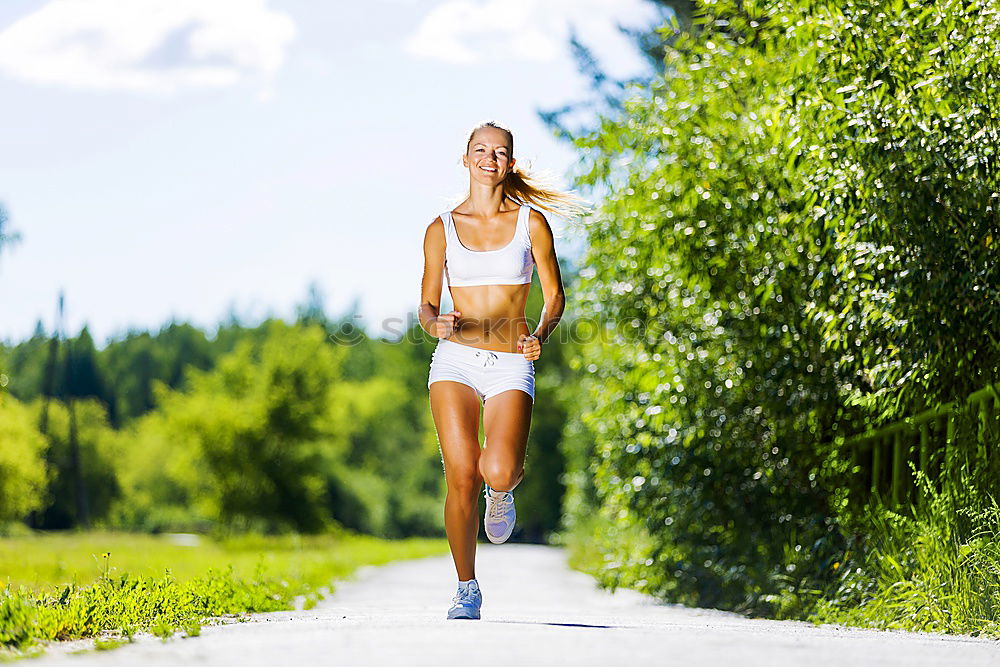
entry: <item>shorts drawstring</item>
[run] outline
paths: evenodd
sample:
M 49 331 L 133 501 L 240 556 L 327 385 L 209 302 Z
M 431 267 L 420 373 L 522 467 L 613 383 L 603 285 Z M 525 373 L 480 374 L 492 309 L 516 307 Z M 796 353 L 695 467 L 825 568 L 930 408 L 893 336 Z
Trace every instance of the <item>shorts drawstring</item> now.
M 477 351 L 475 356 L 480 357 L 485 355 L 483 366 L 485 367 L 488 365 L 493 365 L 495 361 L 499 357 L 495 353 L 488 351 Z
M 440 339 L 433 355 L 428 374 L 428 390 L 435 383 L 440 381 L 457 382 L 471 387 L 480 399 L 484 401 L 503 392 L 516 389 L 525 392 L 534 400 L 534 373 L 533 362 L 525 360 L 521 354 L 487 350 L 452 342 L 445 339 Z

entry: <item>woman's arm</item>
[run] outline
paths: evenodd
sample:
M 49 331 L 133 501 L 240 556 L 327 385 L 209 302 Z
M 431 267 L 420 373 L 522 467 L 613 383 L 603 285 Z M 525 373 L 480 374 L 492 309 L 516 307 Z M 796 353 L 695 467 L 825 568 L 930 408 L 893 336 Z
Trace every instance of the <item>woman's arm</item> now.
M 427 227 L 424 240 L 424 255 L 425 261 L 421 289 L 422 295 L 418 313 L 418 317 L 421 327 L 430 335 L 440 338 L 447 338 L 454 331 L 456 318 L 461 314 L 457 311 L 444 315 L 439 315 L 440 300 L 443 284 L 443 276 L 445 253 L 445 240 L 443 223 L 439 216 Z
M 539 323 L 532 335 L 538 342 L 533 344 L 529 338 L 522 342 L 522 350 L 529 359 L 538 358 L 531 355 L 535 345 L 539 346 L 536 353 L 540 354 L 540 343 L 545 341 L 556 327 L 564 311 L 565 305 L 565 295 L 554 245 L 554 238 L 548 222 L 540 212 L 532 210 L 529 219 L 529 231 L 531 239 L 533 257 L 537 268 L 544 301 Z

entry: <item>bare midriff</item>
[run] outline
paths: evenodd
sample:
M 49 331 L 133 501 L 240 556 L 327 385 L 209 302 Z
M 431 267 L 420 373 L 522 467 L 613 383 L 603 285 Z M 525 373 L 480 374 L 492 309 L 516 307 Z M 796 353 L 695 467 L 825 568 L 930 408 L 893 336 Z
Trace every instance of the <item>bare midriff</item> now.
M 520 334 L 530 334 L 525 315 L 525 307 L 531 284 L 515 285 L 486 285 L 449 288 L 455 309 L 460 312 L 455 331 L 447 340 L 485 350 L 518 353 L 517 344 Z

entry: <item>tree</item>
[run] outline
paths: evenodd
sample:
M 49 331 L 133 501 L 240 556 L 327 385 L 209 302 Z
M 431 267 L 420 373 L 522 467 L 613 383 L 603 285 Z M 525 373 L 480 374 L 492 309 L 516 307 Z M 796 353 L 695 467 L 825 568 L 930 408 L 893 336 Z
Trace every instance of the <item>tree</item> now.
M 49 476 L 46 498 L 35 517 L 34 527 L 47 530 L 64 529 L 85 526 L 91 522 L 104 523 L 112 500 L 118 495 L 118 487 L 114 472 L 114 462 L 107 450 L 107 441 L 113 434 L 104 405 L 95 398 L 74 399 L 72 403 L 55 398 L 45 407 L 41 398 L 37 398 L 26 404 L 37 424 L 44 408 L 48 414 L 45 455 Z
M 47 441 L 37 429 L 35 418 L 30 410 L 8 394 L 0 393 L 0 441 L 3 445 L 0 449 L 0 523 L 22 520 L 31 512 L 43 507 L 48 483 L 48 479 L 44 456 Z
M 308 292 L 305 302 L 295 307 L 296 321 L 299 324 L 316 324 L 325 328 L 329 325 L 329 319 L 325 311 L 325 297 L 319 284 L 316 280 L 309 283 Z
M 190 391 L 181 393 L 157 390 L 178 440 L 198 449 L 213 477 L 219 514 L 224 521 L 312 531 L 320 529 L 329 518 L 324 500 L 326 463 L 342 445 L 336 444 L 339 424 L 330 424 L 330 393 L 335 385 L 342 352 L 326 342 L 324 332 L 316 326 L 296 329 L 275 321 L 268 326 L 266 338 L 259 345 L 246 340 L 208 372 L 192 372 Z
M 839 353 L 842 373 L 855 379 L 845 389 L 846 401 L 864 406 L 870 421 L 893 420 L 901 413 L 964 397 L 973 390 L 1000 381 L 1000 223 L 1000 166 L 996 159 L 1000 148 L 999 59 L 994 48 L 1000 29 L 993 17 L 997 3 L 942 0 L 931 5 L 902 3 L 899 19 L 884 24 L 869 14 L 866 3 L 847 2 L 830 16 L 817 15 L 799 38 L 834 39 L 837 53 L 818 51 L 813 66 L 822 85 L 801 86 L 796 92 L 804 121 L 842 127 L 824 142 L 804 144 L 802 160 L 825 166 L 816 176 L 826 186 L 817 192 L 831 269 L 823 277 L 832 293 L 829 302 L 817 303 L 815 316 L 824 322 L 828 346 Z M 954 38 L 963 33 L 961 46 Z
M 603 579 L 608 585 L 636 584 L 674 601 L 793 614 L 798 591 L 828 584 L 832 564 L 859 526 L 851 509 L 858 480 L 850 473 L 869 464 L 830 444 L 837 434 L 908 415 L 915 408 L 961 395 L 998 377 L 1000 354 L 994 332 L 1000 319 L 1000 251 L 997 247 L 994 79 L 998 25 L 982 7 L 946 0 L 933 5 L 901 3 L 891 22 L 864 3 L 830 4 L 778 0 L 761 4 L 708 0 L 700 3 L 699 27 L 667 49 L 664 73 L 626 98 L 621 116 L 603 118 L 597 131 L 577 142 L 588 158 L 578 184 L 608 193 L 587 229 L 589 246 L 582 273 L 583 308 L 597 314 L 605 337 L 583 347 L 581 410 L 570 431 L 580 451 L 568 456 L 577 519 L 596 518 L 604 557 Z M 996 492 L 996 466 L 979 465 L 979 491 Z M 976 48 L 958 48 L 954 31 L 967 35 Z

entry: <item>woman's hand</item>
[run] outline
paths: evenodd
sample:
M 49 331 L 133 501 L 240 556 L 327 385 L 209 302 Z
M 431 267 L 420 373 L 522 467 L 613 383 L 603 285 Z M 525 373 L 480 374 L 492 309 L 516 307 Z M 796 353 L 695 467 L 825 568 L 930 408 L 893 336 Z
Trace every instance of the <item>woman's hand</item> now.
M 455 331 L 458 318 L 461 314 L 460 311 L 453 311 L 446 314 L 437 316 L 434 320 L 431 331 L 432 335 L 438 338 L 449 338 Z
M 536 360 L 540 357 L 541 349 L 541 342 L 534 335 L 521 334 L 518 339 L 518 350 L 522 352 L 527 360 L 532 361 Z

